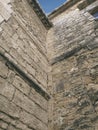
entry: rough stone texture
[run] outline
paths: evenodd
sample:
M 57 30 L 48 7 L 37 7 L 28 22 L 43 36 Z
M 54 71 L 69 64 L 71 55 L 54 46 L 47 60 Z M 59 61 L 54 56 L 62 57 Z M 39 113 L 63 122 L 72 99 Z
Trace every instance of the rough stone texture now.
M 75 6 L 71 8 L 60 14 L 52 19 L 52 21 L 54 25 L 54 27 L 49 30 L 47 39 L 47 43 L 48 57 L 52 66 L 52 70 L 53 92 L 53 99 L 54 97 L 53 106 L 53 115 L 50 116 L 54 119 L 52 119 L 53 130 L 93 130 L 98 129 L 98 117 L 97 104 L 98 99 L 97 95 L 98 91 L 98 73 L 97 75 L 98 67 L 98 36 L 97 32 L 98 26 L 98 22 L 94 20 L 93 16 L 84 8 L 85 9 L 80 11 Z M 92 4 L 92 6 L 86 8 L 90 8 L 94 5 L 98 5 L 98 1 L 97 0 L 96 4 Z
M 1 58 L 0 62 L 0 66 L 2 63 L 2 69 L 0 69 L 0 128 L 4 129 L 5 130 L 31 130 L 35 129 L 40 130 L 47 130 L 47 124 L 48 120 L 47 111 L 47 100 L 39 94 L 32 88 L 30 87 L 28 83 L 21 78 L 17 73 L 13 71 L 7 66 L 5 65 L 7 64 L 6 61 Z M 36 96 L 36 97 L 34 96 L 35 94 Z M 4 70 L 6 71 L 3 71 Z
M 23 1 L 17 0 L 3 0 L 5 1 L 0 0 L 0 130 L 47 130 L 48 128 L 48 102 L 41 92 L 45 92 L 47 88 L 48 70 L 49 67 L 48 62 L 46 55 L 46 38 L 47 30 L 42 23 L 35 12 L 34 12 L 32 7 L 29 2 L 30 1 L 24 0 Z M 36 90 L 39 88 L 35 88 L 30 81 L 34 82 L 36 86 L 36 87 L 40 85 L 39 90 Z M 17 69 L 20 68 L 19 70 Z
M 56 10 L 54 16 L 51 17 L 52 13 L 49 17 L 54 26 L 48 31 L 45 26 L 41 20 L 38 14 L 37 9 L 35 14 L 34 6 L 30 0 L 0 0 L 0 130 L 98 130 L 98 21 L 93 18 L 92 14 L 92 9 L 98 6 L 98 0 L 75 0 L 74 2 L 70 0 L 59 9 Z M 86 3 L 83 7 L 80 6 Z
M 1 26 L 0 24 L 0 26 L 2 30 L 0 36 L 0 47 L 4 49 L 6 53 L 5 53 L 7 57 L 8 57 L 24 70 L 30 77 L 34 78 L 35 82 L 39 83 L 42 87 L 46 89 L 47 87 L 47 77 L 48 79 L 47 71 L 49 67 L 48 62 L 46 55 L 46 37 L 47 31 L 46 29 L 33 10 L 33 9 L 29 3 L 29 2 L 25 0 L 23 1 L 13 0 L 15 1 L 10 2 L 12 7 L 13 12 L 11 17 L 11 13 L 9 19 L 4 19 L 2 15 L 0 15 Z M 3 6 L 2 3 L 0 6 Z M 6 4 L 2 2 L 4 5 Z M 2 10 L 2 12 L 0 11 L 2 13 L 4 14 Z M 6 9 L 8 7 L 7 5 Z M 0 8 L 1 9 L 4 7 Z

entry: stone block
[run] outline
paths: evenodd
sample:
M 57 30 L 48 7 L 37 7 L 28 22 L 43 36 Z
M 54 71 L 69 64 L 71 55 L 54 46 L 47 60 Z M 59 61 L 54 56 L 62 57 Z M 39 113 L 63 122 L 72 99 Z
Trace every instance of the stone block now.
M 0 121 L 0 127 L 5 130 L 6 128 L 7 130 L 8 124 L 7 123 L 1 120 Z
M 0 111 L 0 120 L 1 120 L 7 123 L 8 124 L 12 123 L 10 124 L 15 125 L 17 120 L 15 120 L 12 118 L 10 118 L 12 117 L 7 114 Z
M 7 80 L 11 85 L 13 83 L 15 76 L 15 72 L 11 70 L 9 70 L 8 77 L 7 76 Z
M 2 84 L 0 81 L 0 94 L 6 97 L 10 100 L 12 100 L 15 92 L 15 87 L 13 87 L 10 83 L 6 82 L 6 79 Z M 0 77 L 1 81 L 3 80 L 1 79 Z
M 10 41 L 10 37 L 9 36 L 6 32 L 2 31 L 2 36 L 0 38 L 0 47 L 2 47 L 5 51 L 9 52 L 10 49 L 12 45 Z M 2 43 L 3 43 L 3 44 L 2 45 Z
M 24 94 L 17 90 L 14 97 L 13 102 L 14 103 L 23 109 L 37 117 L 39 119 L 46 123 L 47 123 L 47 112 L 41 108 L 41 107 L 31 100 L 26 96 Z
M 18 76 L 15 76 L 15 78 L 13 84 L 15 87 L 21 91 L 23 91 L 21 92 L 27 95 L 29 94 L 31 88 L 23 79 Z
M 4 19 L 0 14 L 0 25 L 4 20 Z
M 28 73 L 29 73 L 34 76 L 35 76 L 36 71 L 32 66 L 32 65 L 27 64 L 28 67 L 27 68 Z
M 27 125 L 23 124 L 22 122 L 18 120 L 19 121 L 16 121 L 15 127 L 19 129 L 20 130 L 20 129 L 23 130 L 32 130 L 30 129 L 29 129 Z
M 20 119 L 23 123 L 27 125 L 32 129 L 43 130 L 47 130 L 47 125 L 46 125 L 42 122 L 39 120 L 34 116 L 22 110 L 20 114 Z
M 11 38 L 13 36 L 15 32 L 14 31 L 14 30 L 11 26 L 11 25 L 5 22 L 3 22 L 3 24 L 1 26 L 4 32 L 6 32 Z M 12 39 L 10 40 L 11 39 L 9 38 L 9 40 L 7 38 L 8 41 L 11 40 L 9 41 L 12 41 Z M 5 39 L 7 37 L 8 38 L 6 35 Z
M 5 62 L 4 64 L 1 60 L 0 63 L 0 75 L 1 77 L 6 78 L 8 74 L 8 69 L 6 65 L 5 66 Z
M 0 95 L 0 111 L 1 111 L 12 117 L 18 119 L 16 118 L 20 118 L 19 117 L 20 108 L 18 107 L 14 104 L 9 101 L 8 100 L 8 99 Z
M 10 125 L 8 126 L 8 130 L 21 130 L 17 128 L 14 127 L 16 126 Z
M 2 28 L 0 26 L 0 34 L 2 32 Z
M 45 99 L 38 93 L 32 88 L 30 94 L 30 96 L 29 96 L 31 100 L 32 100 L 40 106 L 47 111 L 47 109 L 48 103 L 46 99 Z
M 0 3 L 0 13 L 2 16 L 6 21 L 11 17 L 10 13 L 9 13 L 1 2 Z

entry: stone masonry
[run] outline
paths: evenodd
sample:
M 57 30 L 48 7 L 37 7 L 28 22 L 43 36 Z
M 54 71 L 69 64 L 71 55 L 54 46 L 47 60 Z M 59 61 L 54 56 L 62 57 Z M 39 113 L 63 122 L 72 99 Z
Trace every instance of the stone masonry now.
M 53 113 L 52 117 L 53 123 L 53 130 L 98 130 L 98 105 L 97 107 L 98 99 L 98 94 L 97 96 L 98 90 L 98 45 L 98 21 L 95 20 L 91 13 L 91 11 L 95 9 L 94 8 L 98 7 L 98 1 L 93 2 L 87 4 L 85 8 L 81 9 L 80 10 L 83 1 L 80 1 L 68 8 L 67 9 L 68 4 L 74 4 L 70 2 L 66 5 L 66 9 L 62 11 L 59 7 L 58 11 L 52 13 L 49 17 L 51 20 L 54 26 L 49 30 L 47 40 L 47 44 L 48 56 L 52 69 L 51 73 L 52 73 L 53 98 Z
M 46 39 L 47 29 L 39 18 L 37 14 L 35 12 L 33 8 L 33 4 L 37 6 L 37 3 L 25 0 L 3 0 L 5 1 L 0 0 L 0 130 L 47 130 L 48 126 L 48 101 L 50 97 L 47 91 L 48 72 L 50 68 L 46 54 L 46 49 L 45 45 Z M 47 19 L 46 22 L 47 24 Z
M 63 5 L 57 9 L 52 12 L 47 18 L 43 11 L 36 0 L 0 0 L 0 130 L 98 130 L 98 20 L 92 15 L 98 11 L 98 0 L 69 0 Z

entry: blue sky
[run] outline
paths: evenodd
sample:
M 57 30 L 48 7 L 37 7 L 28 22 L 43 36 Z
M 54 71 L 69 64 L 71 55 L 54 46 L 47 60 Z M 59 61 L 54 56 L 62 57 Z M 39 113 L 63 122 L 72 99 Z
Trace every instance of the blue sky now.
M 67 1 L 65 0 L 38 0 L 41 6 L 45 12 L 46 14 L 50 13 L 56 8 L 63 4 L 63 3 Z
M 96 14 L 93 14 L 94 17 L 98 19 L 98 12 L 94 13 Z

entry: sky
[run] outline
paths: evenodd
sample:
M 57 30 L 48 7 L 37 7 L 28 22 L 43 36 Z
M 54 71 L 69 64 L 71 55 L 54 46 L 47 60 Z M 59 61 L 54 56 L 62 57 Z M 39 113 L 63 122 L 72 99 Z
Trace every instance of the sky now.
M 98 19 L 98 12 L 94 13 L 96 14 L 93 14 L 94 17 Z
M 61 5 L 67 1 L 65 0 L 38 0 L 38 1 L 40 4 L 45 13 L 48 14 L 52 12 L 53 10 Z

